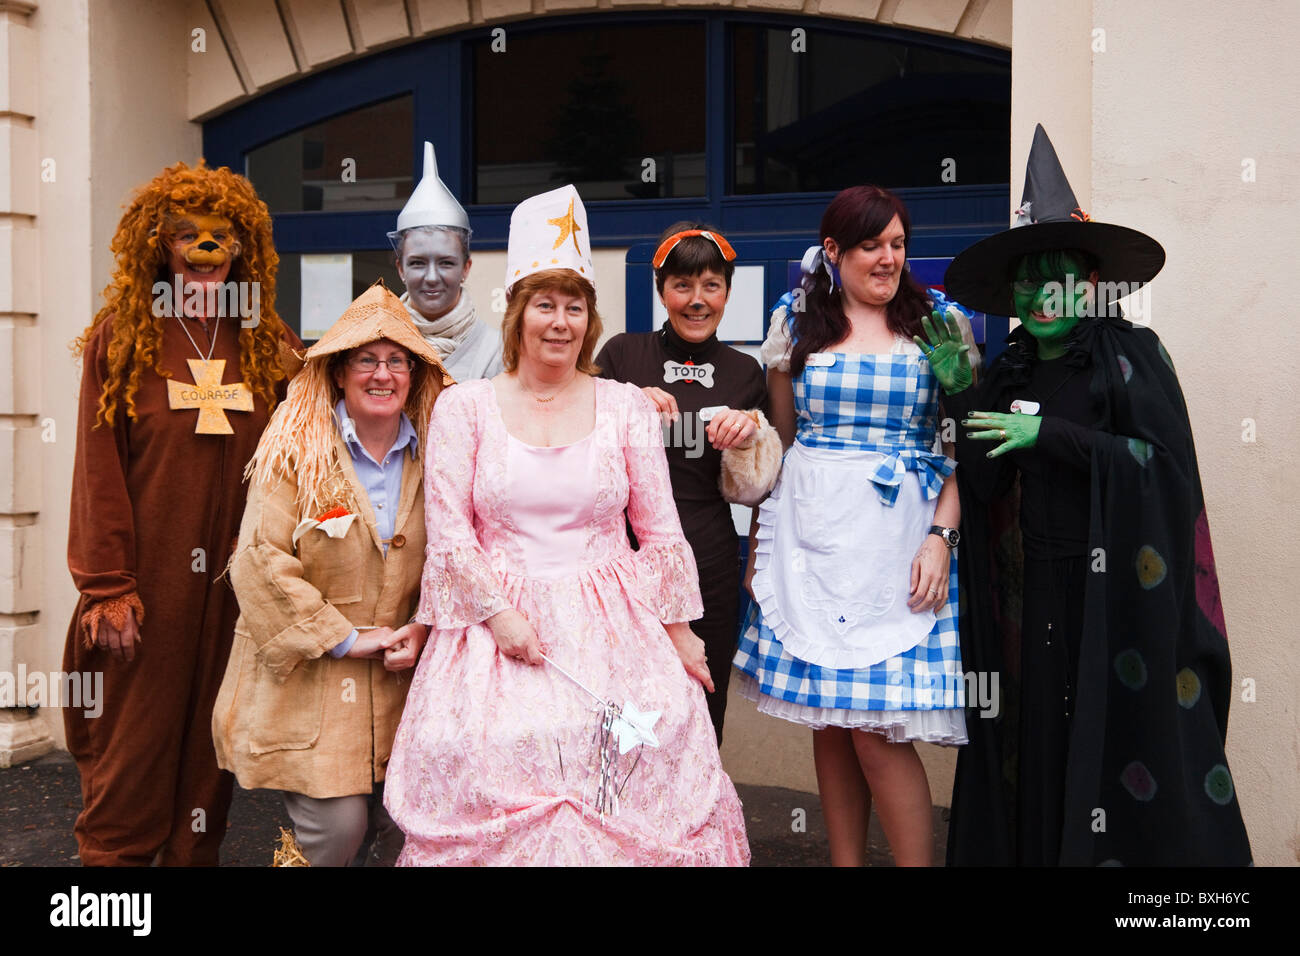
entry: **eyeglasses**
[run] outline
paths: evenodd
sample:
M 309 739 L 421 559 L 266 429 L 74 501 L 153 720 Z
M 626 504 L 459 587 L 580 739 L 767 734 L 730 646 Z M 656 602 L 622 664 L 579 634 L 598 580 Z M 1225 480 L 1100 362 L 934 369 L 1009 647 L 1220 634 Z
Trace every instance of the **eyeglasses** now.
M 1050 293 L 1052 286 L 1059 287 L 1062 291 L 1072 282 L 1075 287 L 1079 287 L 1083 281 L 1075 277 L 1063 275 L 1055 278 L 1038 280 L 1028 279 L 1014 280 L 1012 286 L 1015 294 L 1028 296 L 1035 293 L 1041 288 L 1048 288 Z
M 362 355 L 349 358 L 346 364 L 353 370 L 365 373 L 372 373 L 377 370 L 381 363 L 379 359 L 372 355 Z M 400 355 L 392 355 L 384 363 L 390 372 L 397 374 L 407 373 L 411 371 L 414 363 L 408 357 Z

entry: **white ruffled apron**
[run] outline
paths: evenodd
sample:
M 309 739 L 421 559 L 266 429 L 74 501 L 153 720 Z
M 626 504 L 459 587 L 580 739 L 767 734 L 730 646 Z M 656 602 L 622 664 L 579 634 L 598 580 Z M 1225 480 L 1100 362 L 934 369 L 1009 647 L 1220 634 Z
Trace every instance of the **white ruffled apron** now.
M 913 613 L 908 606 L 912 561 L 932 524 L 937 502 L 924 497 L 921 476 L 899 466 L 898 494 L 891 507 L 872 487 L 891 457 L 876 451 L 808 447 L 796 441 L 787 454 L 777 486 L 760 509 L 759 546 L 769 557 L 755 572 L 753 588 L 765 622 L 792 656 L 812 664 L 835 669 L 866 668 L 913 648 L 928 636 L 937 620 L 933 612 Z

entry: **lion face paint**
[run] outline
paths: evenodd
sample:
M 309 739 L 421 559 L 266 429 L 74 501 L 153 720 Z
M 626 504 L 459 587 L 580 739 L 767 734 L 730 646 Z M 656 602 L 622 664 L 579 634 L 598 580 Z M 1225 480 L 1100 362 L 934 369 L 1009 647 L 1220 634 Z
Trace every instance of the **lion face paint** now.
M 229 219 L 218 215 L 208 214 L 184 214 L 170 217 L 161 231 L 161 238 L 167 251 L 168 270 L 171 276 L 182 276 L 182 284 L 197 283 L 202 284 L 223 283 L 227 278 L 234 260 L 240 255 L 241 245 Z

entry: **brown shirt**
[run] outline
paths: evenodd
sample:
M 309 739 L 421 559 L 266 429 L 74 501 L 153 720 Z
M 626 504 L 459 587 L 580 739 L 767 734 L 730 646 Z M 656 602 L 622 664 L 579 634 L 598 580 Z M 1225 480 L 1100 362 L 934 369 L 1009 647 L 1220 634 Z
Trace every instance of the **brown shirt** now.
M 703 409 L 720 405 L 741 410 L 759 409 L 767 414 L 767 394 L 763 371 L 755 359 L 718 341 L 716 337 L 693 346 L 683 342 L 667 325 L 658 332 L 615 335 L 595 358 L 603 377 L 644 387 L 655 386 L 673 395 L 683 416 L 665 432 L 665 446 L 673 492 L 682 527 L 699 565 L 733 559 L 737 553 L 737 537 L 729 505 L 723 500 L 719 485 L 723 454 L 712 447 L 704 433 L 707 426 L 698 413 Z M 667 371 L 664 363 L 687 364 L 709 374 L 700 381 L 688 381 Z
M 143 372 L 134 400 L 137 419 L 132 420 L 120 399 L 113 425 L 95 425 L 98 403 L 107 372 L 107 355 L 114 319 L 110 318 L 93 333 L 85 349 L 72 490 L 68 556 L 70 572 L 83 599 L 79 611 L 98 601 L 138 592 L 146 611 L 141 640 L 165 640 L 170 630 L 203 619 L 208 601 L 229 602 L 232 625 L 234 602 L 228 586 L 214 583 L 224 569 L 235 541 L 247 491 L 242 475 L 269 417 L 265 401 L 255 396 L 252 412 L 226 411 L 233 435 L 195 434 L 199 411 L 170 409 L 166 379 L 152 370 Z M 186 358 L 201 358 L 174 317 L 166 320 L 158 364 L 183 383 L 193 382 Z M 225 319 L 208 327 L 217 336 L 212 358 L 226 360 L 223 383 L 240 382 L 238 320 Z M 186 327 L 204 354 L 213 342 L 201 322 L 185 318 Z M 284 339 L 291 347 L 302 348 L 297 336 L 286 330 Z

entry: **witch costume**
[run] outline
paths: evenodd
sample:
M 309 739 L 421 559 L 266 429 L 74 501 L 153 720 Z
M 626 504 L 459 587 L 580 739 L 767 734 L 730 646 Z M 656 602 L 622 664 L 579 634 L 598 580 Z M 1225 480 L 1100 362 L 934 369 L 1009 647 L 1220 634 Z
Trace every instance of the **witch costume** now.
M 975 409 L 1040 415 L 1036 444 L 994 458 L 961 427 L 957 441 L 962 509 L 962 659 L 969 670 L 998 677 L 1002 692 L 997 712 L 969 715 L 970 743 L 959 756 L 948 845 L 949 865 L 1246 865 L 1252 858 L 1224 748 L 1231 683 L 1226 631 L 1190 422 L 1173 363 L 1154 332 L 1117 317 L 1081 317 L 1057 358 L 1041 358 L 1031 329 L 1020 325 L 978 385 L 946 396 L 945 409 L 962 419 Z M 1017 225 L 969 248 L 954 260 L 945 278 L 948 294 L 966 306 L 995 314 L 1014 314 L 1012 271 L 1024 256 L 1056 250 L 1080 250 L 1097 263 L 1101 306 L 1107 306 L 1106 283 L 1126 294 L 1152 278 L 1164 263 L 1163 248 L 1133 229 L 1091 221 L 1078 205 L 1042 126 L 1036 129 Z

